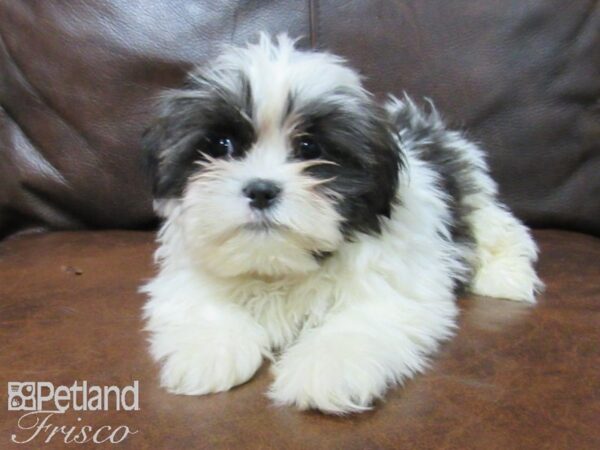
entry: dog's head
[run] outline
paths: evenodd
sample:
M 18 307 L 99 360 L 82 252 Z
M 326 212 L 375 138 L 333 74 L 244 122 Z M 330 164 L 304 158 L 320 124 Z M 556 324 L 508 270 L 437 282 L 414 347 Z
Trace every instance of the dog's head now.
M 142 140 L 153 170 L 155 198 L 162 204 L 175 202 L 178 206 L 177 226 L 181 226 L 187 248 L 207 270 L 223 276 L 254 274 L 273 277 L 310 272 L 318 268 L 322 260 L 337 250 L 344 240 L 353 239 L 360 233 L 379 233 L 381 218 L 389 215 L 397 186 L 401 156 L 383 110 L 363 88 L 358 75 L 339 58 L 329 54 L 297 50 L 289 38 L 282 36 L 275 43 L 263 35 L 258 43 L 227 51 L 212 64 L 192 71 L 183 88 L 166 92 L 159 116 Z

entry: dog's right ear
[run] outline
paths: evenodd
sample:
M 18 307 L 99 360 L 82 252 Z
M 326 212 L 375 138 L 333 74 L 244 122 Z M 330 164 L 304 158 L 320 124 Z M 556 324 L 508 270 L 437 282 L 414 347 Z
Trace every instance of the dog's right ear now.
M 159 217 L 165 218 L 168 217 L 170 208 L 169 205 L 176 201 L 173 199 L 164 198 L 164 194 L 161 187 L 165 182 L 161 182 L 160 157 L 161 151 L 164 146 L 163 144 L 166 140 L 166 118 L 158 118 L 149 126 L 144 131 L 141 138 L 142 159 L 141 163 L 144 170 L 151 182 L 152 195 L 153 199 L 153 208 Z
M 173 131 L 169 129 L 169 117 L 158 117 L 143 133 L 141 138 L 142 156 L 142 164 L 152 184 L 153 208 L 156 213 L 159 217 L 166 218 L 170 216 L 180 203 L 181 192 L 178 191 L 177 184 L 177 171 L 170 169 L 169 155 L 164 154 L 166 148 L 168 153 L 169 145 L 173 145 Z
M 186 181 L 194 168 L 193 161 L 197 156 L 194 144 L 194 140 L 200 127 L 194 125 L 194 121 L 198 122 L 198 109 L 189 102 L 173 95 L 164 99 L 158 110 L 157 116 L 143 134 L 141 140 L 143 163 L 152 182 L 153 198 L 158 199 L 177 199 L 182 196 Z
M 227 91 L 228 87 L 206 78 L 200 73 L 193 73 L 181 87 L 163 92 L 159 101 L 155 108 L 156 115 L 154 120 L 142 135 L 141 142 L 143 154 L 143 161 L 152 182 L 153 195 L 155 199 L 179 199 L 183 196 L 188 179 L 199 168 L 195 163 L 200 158 L 199 147 L 205 143 L 208 135 L 213 128 L 221 128 L 226 124 L 233 124 L 234 128 L 246 123 L 245 116 L 239 112 L 247 106 L 244 102 L 248 100 L 247 90 L 241 89 L 240 93 Z M 232 83 L 244 83 L 239 74 L 235 74 Z
M 163 147 L 161 143 L 165 140 L 165 135 L 166 131 L 164 122 L 164 118 L 154 119 L 154 122 L 144 130 L 141 138 L 142 160 L 142 166 L 151 181 L 152 191 L 154 198 L 160 197 L 159 192 L 160 179 L 159 172 L 159 164 L 161 148 Z

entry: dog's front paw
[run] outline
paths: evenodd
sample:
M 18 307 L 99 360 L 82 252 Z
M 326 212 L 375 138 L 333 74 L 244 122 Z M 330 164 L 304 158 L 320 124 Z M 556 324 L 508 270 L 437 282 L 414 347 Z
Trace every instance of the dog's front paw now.
M 296 406 L 300 409 L 317 409 L 323 412 L 333 414 L 341 414 L 361 412 L 369 409 L 373 401 L 383 395 L 388 384 L 388 374 L 383 366 L 378 364 L 373 360 L 365 359 L 364 342 L 355 342 L 359 346 L 352 348 L 353 343 L 342 336 L 332 336 L 312 345 L 304 341 L 291 348 L 273 367 L 275 379 L 268 394 L 276 404 Z
M 175 348 L 171 353 L 159 355 L 162 362 L 161 373 L 161 385 L 172 393 L 188 395 L 200 395 L 226 391 L 249 380 L 261 365 L 263 356 L 266 353 L 264 339 L 254 339 L 234 333 L 219 333 L 213 336 L 201 335 L 197 339 L 191 340 L 189 335 L 182 343 L 170 342 L 168 347 Z M 155 336 L 153 344 L 154 354 L 160 353 L 158 349 L 160 344 Z M 167 335 L 157 339 L 169 339 Z

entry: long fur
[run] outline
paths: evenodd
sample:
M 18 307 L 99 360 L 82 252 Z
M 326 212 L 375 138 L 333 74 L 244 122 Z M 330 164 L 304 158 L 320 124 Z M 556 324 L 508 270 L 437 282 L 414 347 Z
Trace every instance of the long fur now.
M 268 394 L 276 403 L 340 414 L 366 410 L 390 387 L 425 369 L 429 355 L 455 331 L 457 311 L 454 294 L 461 286 L 479 294 L 532 303 L 541 284 L 532 268 L 538 253 L 526 227 L 500 203 L 481 150 L 458 132 L 447 130 L 437 111 L 424 112 L 407 96 L 381 106 L 362 88 L 359 76 L 339 58 L 330 54 L 298 51 L 291 40 L 281 35 L 275 42 L 263 35 L 257 44 L 229 49 L 208 68 L 194 70 L 184 88 L 166 93 L 158 118 L 143 140 L 155 180 L 156 207 L 165 220 L 158 237 L 159 274 L 142 288 L 150 297 L 144 309 L 153 357 L 161 363 L 161 384 L 173 393 L 195 395 L 224 391 L 249 380 L 265 358 L 272 360 L 273 383 Z M 283 187 L 282 199 L 268 211 L 255 212 L 241 193 L 247 181 L 258 178 L 273 180 Z M 306 161 L 298 159 L 294 142 L 305 134 L 315 137 L 323 149 L 319 159 Z M 236 149 L 225 158 L 213 155 L 214 134 L 231 136 Z

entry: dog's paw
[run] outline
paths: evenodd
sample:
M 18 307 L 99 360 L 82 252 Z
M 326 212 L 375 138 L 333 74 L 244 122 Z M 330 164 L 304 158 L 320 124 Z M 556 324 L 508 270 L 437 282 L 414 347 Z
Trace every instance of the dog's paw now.
M 543 290 L 543 284 L 538 277 L 532 263 L 528 258 L 521 256 L 509 256 L 507 257 L 499 257 L 489 258 L 477 271 L 471 283 L 470 290 L 475 294 L 530 303 L 535 303 L 535 297 L 537 293 Z
M 535 303 L 536 294 L 543 290 L 543 284 L 537 276 L 534 266 L 538 251 L 535 243 L 528 229 L 506 209 L 497 205 L 491 205 L 471 213 L 470 219 L 472 223 L 477 244 L 476 250 L 477 254 L 476 269 L 470 288 L 473 293 L 481 295 L 531 303 Z
M 174 351 L 161 357 L 162 364 L 160 377 L 162 386 L 172 393 L 188 395 L 200 395 L 226 391 L 249 380 L 261 365 L 265 349 L 260 340 L 244 337 L 232 333 L 215 336 L 204 336 L 200 339 L 193 341 L 187 339 L 179 344 Z
M 226 391 L 249 380 L 260 366 L 262 361 L 262 355 L 259 346 L 249 343 L 232 345 L 228 344 L 216 344 L 210 347 L 201 347 L 182 349 L 170 355 L 165 359 L 161 369 L 161 385 L 172 393 L 188 395 L 200 395 Z
M 328 414 L 337 414 L 358 413 L 369 409 L 374 400 L 381 397 L 387 388 L 387 375 L 384 368 L 364 358 L 364 346 L 359 342 L 355 342 L 359 347 L 352 348 L 352 342 L 348 343 L 343 336 L 333 337 L 310 346 L 305 342 L 292 347 L 272 368 L 275 379 L 267 395 L 278 405 L 291 405 L 303 410 L 308 409 L 316 409 Z

